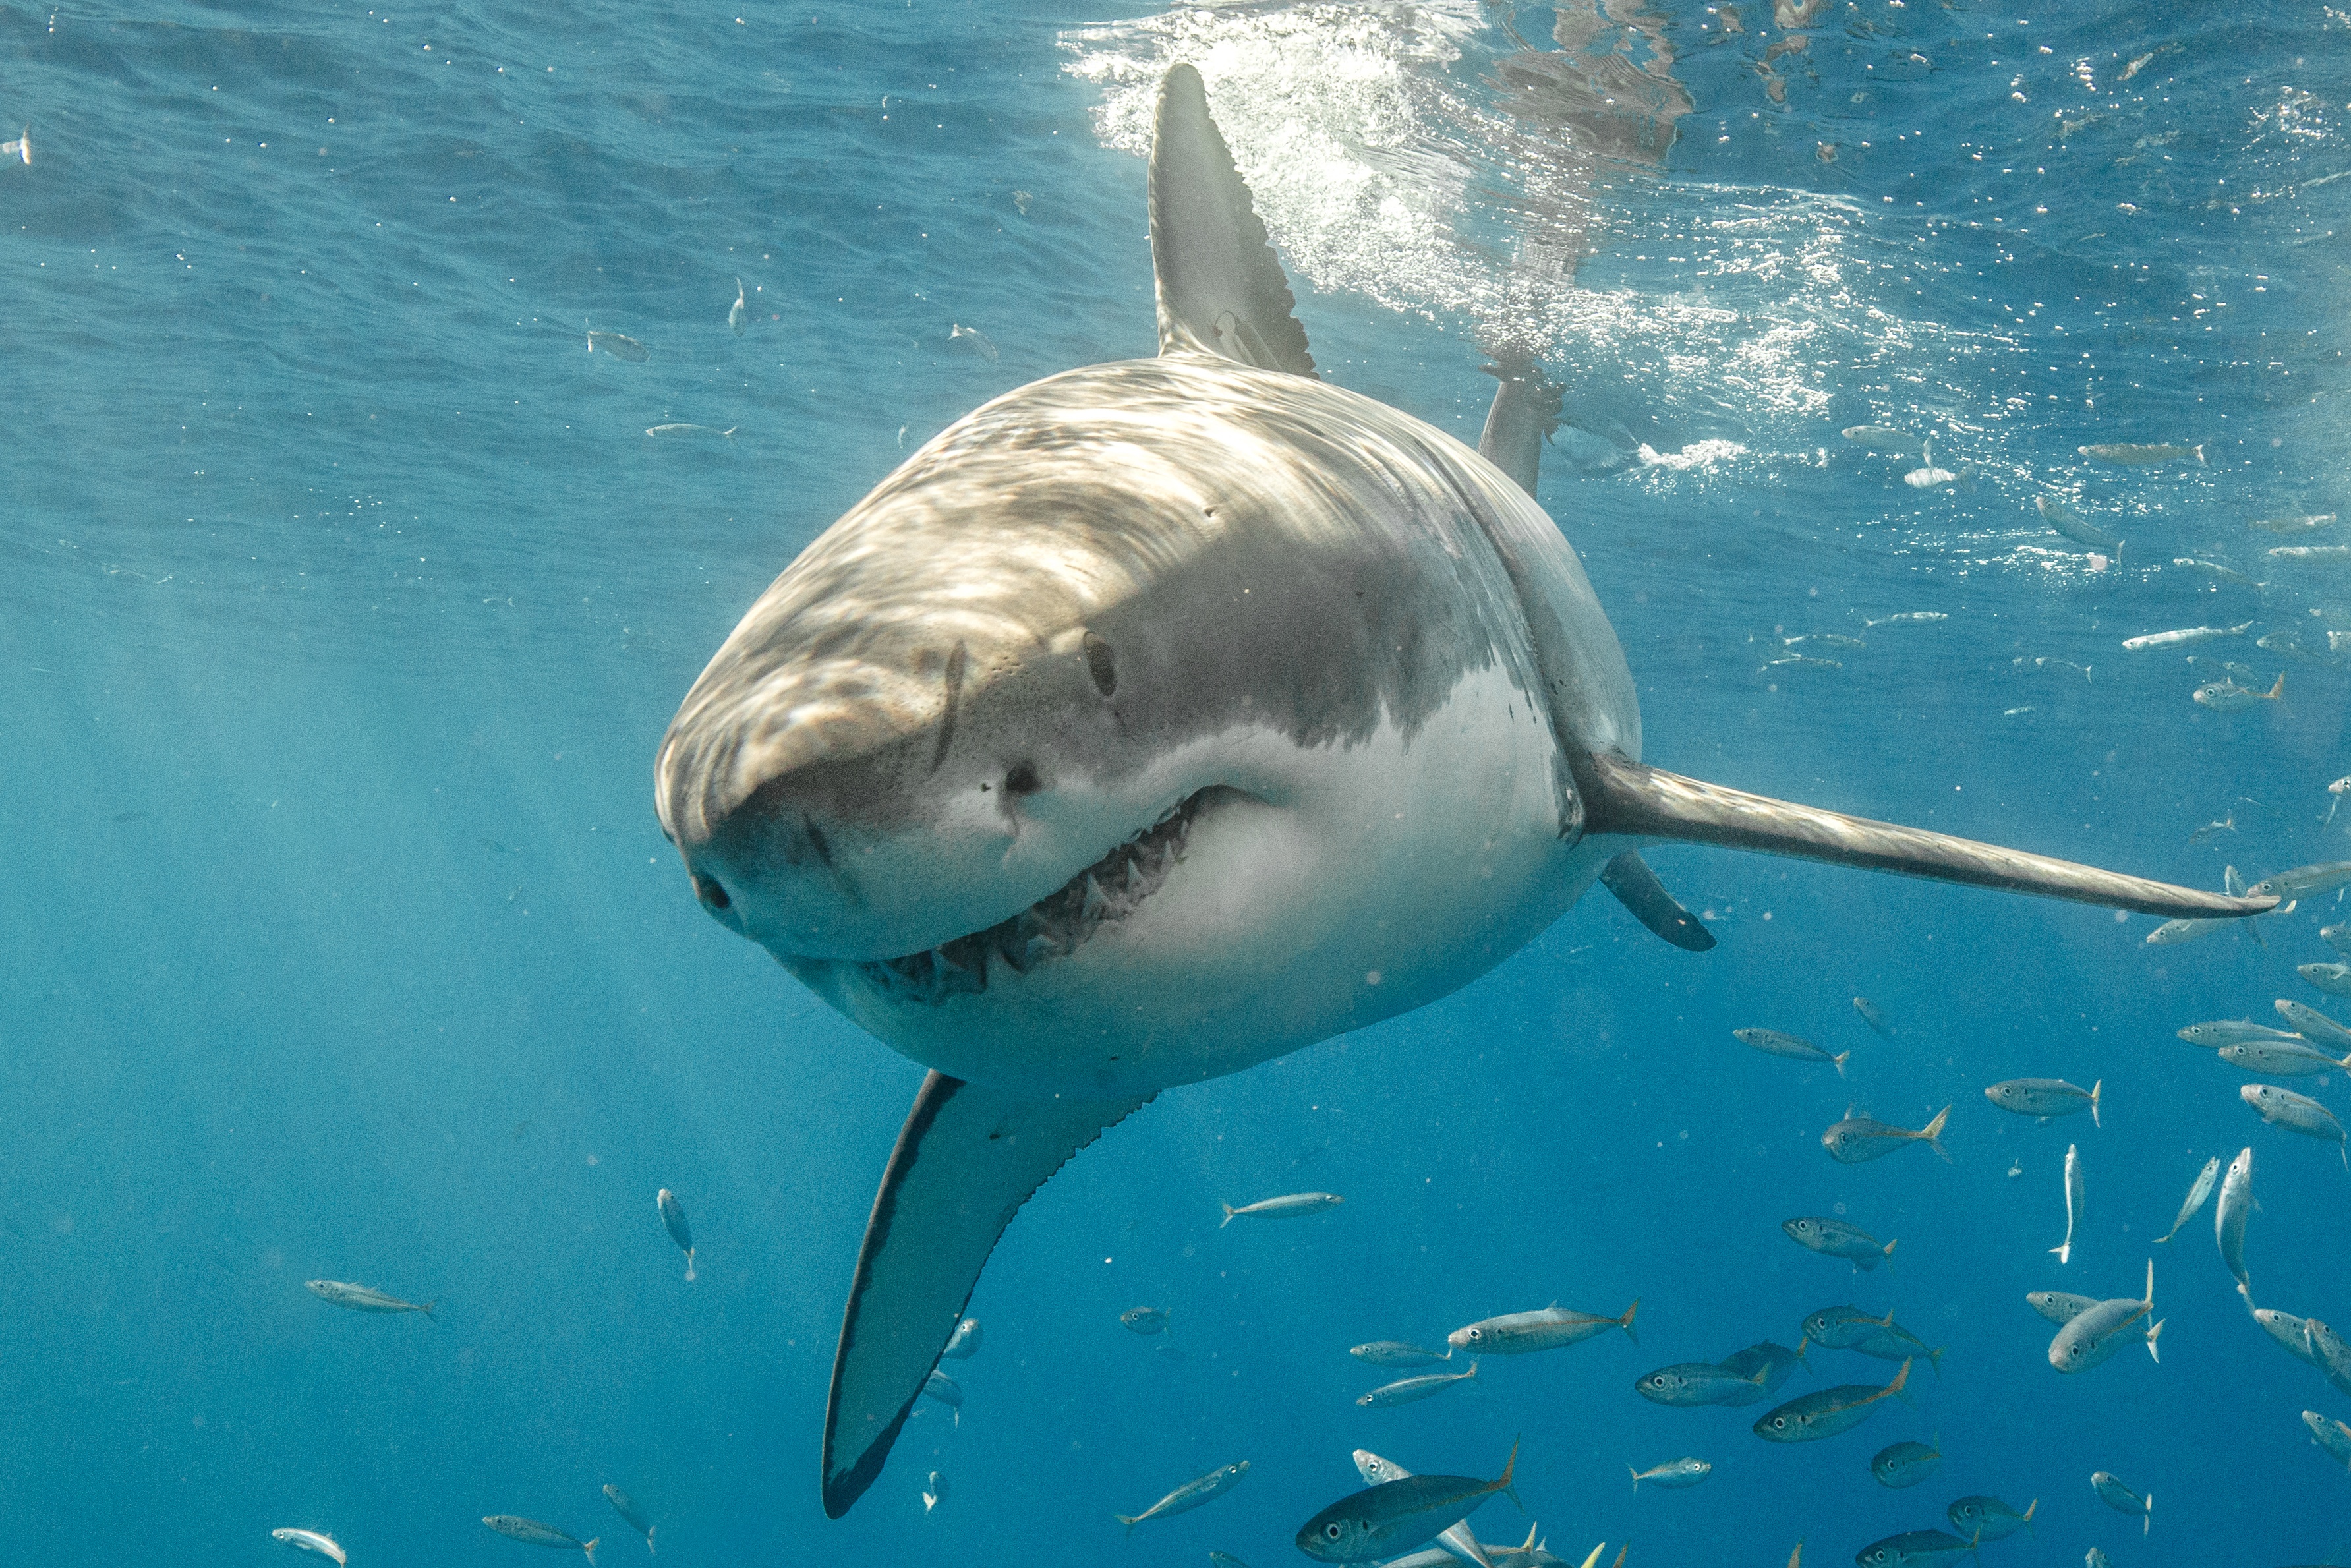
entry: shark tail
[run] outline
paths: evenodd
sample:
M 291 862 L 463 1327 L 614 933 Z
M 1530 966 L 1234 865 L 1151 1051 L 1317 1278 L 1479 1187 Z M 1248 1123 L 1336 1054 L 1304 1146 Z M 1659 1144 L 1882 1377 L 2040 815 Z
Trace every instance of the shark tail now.
M 2100 1106 L 2103 1080 L 2095 1081 L 2089 1098 L 2089 1103 L 2093 1117 L 2094 1126 L 2102 1128 L 2102 1123 L 2100 1119 Z
M 1635 1298 L 1622 1316 L 1616 1320 L 1617 1323 L 1634 1343 L 1638 1343 L 1638 1336 L 1634 1325 L 1634 1322 L 1639 1304 L 1639 1299 Z
M 1937 1155 L 1949 1163 L 1951 1159 L 1939 1139 L 1947 1124 L 1951 1106 L 1947 1105 L 1916 1135 L 1925 1141 Z

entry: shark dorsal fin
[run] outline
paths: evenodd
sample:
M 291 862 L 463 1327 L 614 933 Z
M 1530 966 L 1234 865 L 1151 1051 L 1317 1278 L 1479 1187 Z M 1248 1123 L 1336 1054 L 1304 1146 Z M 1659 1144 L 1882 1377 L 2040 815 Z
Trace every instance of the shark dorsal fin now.
M 1294 317 L 1294 298 L 1227 144 L 1208 113 L 1203 81 L 1195 67 L 1179 63 L 1164 78 L 1156 116 L 1149 174 L 1149 226 L 1155 269 L 1160 352 L 1209 353 L 1264 369 L 1315 375 L 1305 332 Z

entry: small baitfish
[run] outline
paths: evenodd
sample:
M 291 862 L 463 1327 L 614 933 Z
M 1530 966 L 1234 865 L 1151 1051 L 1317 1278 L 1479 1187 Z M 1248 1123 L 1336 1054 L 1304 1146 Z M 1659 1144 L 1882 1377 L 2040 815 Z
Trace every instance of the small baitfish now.
M 689 423 L 665 423 L 647 428 L 645 434 L 650 437 L 660 439 L 702 434 L 711 435 L 732 441 L 740 426 L 724 429 Z
M 2220 580 L 2256 589 L 2263 588 L 2267 585 L 2255 580 L 2224 564 L 2199 558 L 2174 558 L 2171 563 L 2174 569 L 2195 571 Z M 2262 639 L 2262 644 L 2266 646 L 2267 639 Z
M 926 1516 L 949 1496 L 949 1483 L 942 1472 L 933 1469 L 927 1476 L 921 1496 Z
M 644 345 L 633 339 L 620 333 L 590 329 L 586 332 L 588 350 L 591 355 L 600 350 L 631 362 L 644 362 L 649 357 L 649 351 Z
M 1881 1485 L 1895 1490 L 1906 1489 L 1928 1479 L 1938 1469 L 1942 1457 L 1937 1448 L 1906 1439 L 1889 1446 L 1874 1456 L 1870 1461 L 1871 1474 Z
M 2294 1025 L 2302 1039 L 2315 1045 L 2322 1041 L 2337 1049 L 2351 1050 L 2351 1030 L 2313 1009 L 2291 998 L 2279 998 L 2273 1004 L 2275 1010 L 2289 1022 Z
M 727 315 L 727 323 L 732 331 L 737 335 L 744 334 L 747 314 L 747 299 L 743 281 L 738 277 L 734 279 L 737 285 L 737 298 L 730 307 Z
M 2049 1321 L 2062 1325 L 2067 1323 L 2098 1303 L 2098 1299 L 2063 1291 L 2039 1291 L 2027 1293 L 2026 1302 L 2038 1313 Z
M 1474 1535 L 1466 1521 L 1450 1526 L 1436 1538 L 1435 1559 L 1426 1568 L 1442 1568 L 1449 1559 L 1478 1568 L 1494 1568 L 1491 1559 Z M 1378 1485 L 1412 1479 L 1414 1473 L 1374 1453 L 1358 1448 L 1352 1455 L 1361 1478 L 1368 1484 Z M 1535 1537 L 1531 1530 L 1528 1545 L 1532 1546 Z
M 920 1394 L 947 1406 L 956 1412 L 956 1424 L 959 1427 L 959 1411 L 964 1399 L 959 1385 L 945 1374 L 934 1369 L 927 1375 Z
M 993 363 L 998 360 L 998 350 L 990 340 L 977 329 L 965 327 L 957 323 L 951 323 L 950 347 L 959 346 L 976 352 L 987 361 Z
M 2164 1322 L 2147 1323 L 2152 1311 L 2153 1264 L 2147 1261 L 2146 1298 L 2123 1298 L 2102 1301 L 2066 1322 L 2050 1344 L 2047 1356 L 2053 1367 L 2062 1373 L 2079 1373 L 2100 1364 L 2127 1343 L 2145 1343 L 2151 1358 L 2160 1362 L 2157 1345 Z
M 1924 455 L 1925 438 L 1888 427 L 1866 424 L 1844 428 L 1840 433 L 1844 439 L 1875 452 L 1891 455 Z
M 967 1316 L 959 1321 L 946 1345 L 940 1353 L 942 1359 L 969 1359 L 977 1354 L 982 1344 L 982 1332 L 979 1321 Z
M 2210 1198 L 2219 1179 L 2221 1163 L 2218 1155 L 2209 1159 L 2195 1178 L 2169 1231 L 2163 1237 L 2155 1239 L 2159 1243 L 2168 1243 L 2201 1208 Z M 2183 1038 L 2189 1032 L 2181 1030 Z
M 2258 622 L 2249 622 L 2231 627 L 2199 626 L 2147 634 L 2125 640 L 2122 645 L 2126 651 L 2147 651 L 2194 644 L 2220 638 L 2244 636 Z
M 2318 1318 L 2313 1317 L 2304 1320 L 2307 1341 L 2312 1353 L 2312 1362 L 2339 1392 L 2351 1394 L 2351 1343 Z
M 1927 1358 L 1939 1378 L 1939 1362 L 1947 1347 L 1929 1347 L 1914 1334 L 1898 1324 L 1889 1323 L 1886 1327 L 1859 1341 L 1850 1347 L 1858 1354 L 1890 1362 L 1900 1362 Z
M 2081 455 L 2109 464 L 2126 466 L 2155 465 L 2192 456 L 2200 465 L 2205 463 L 2203 444 L 2102 443 L 2082 445 L 2076 449 Z
M 2085 1568 L 2111 1568 L 2111 1560 L 2099 1547 L 2092 1546 L 2085 1554 Z
M 333 1561 L 340 1567 L 347 1563 L 346 1552 L 340 1544 L 324 1533 L 298 1528 L 280 1528 L 271 1531 L 271 1538 L 291 1548 L 317 1554 Z
M 2064 1080 L 2024 1078 L 2006 1081 L 1988 1087 L 1983 1093 L 1994 1105 L 2018 1114 L 2032 1116 L 2044 1123 L 2056 1117 L 2076 1113 L 2086 1109 L 2092 1113 L 2094 1125 L 2102 1125 L 2099 1115 L 2102 1079 L 2086 1091 Z
M 2291 1031 L 2244 1020 L 2215 1020 L 2188 1026 L 2177 1031 L 2177 1037 L 2184 1041 L 2210 1049 L 2225 1044 L 2251 1041 L 2297 1040 L 2301 1038 Z
M 2090 1482 L 2100 1500 L 2117 1511 L 2142 1516 L 2143 1536 L 2151 1531 L 2152 1495 L 2141 1496 L 2108 1471 L 2095 1471 Z
M 2271 690 L 2263 692 L 2255 687 L 2239 685 L 2233 678 L 2204 684 L 2193 689 L 2190 698 L 2199 705 L 2217 712 L 2236 713 L 2249 710 L 2262 702 L 2283 700 L 2285 676 L 2282 671 Z
M 1842 1305 L 1822 1308 L 1806 1316 L 1802 1324 L 1802 1337 L 1807 1343 L 1832 1349 L 1850 1349 L 1882 1330 L 1892 1326 L 1894 1320 L 1891 1312 L 1874 1318 L 1856 1306 Z
M 2223 818 L 2209 822 L 2192 831 L 2190 836 L 2190 845 L 2200 845 L 2221 833 L 2237 831 L 2232 813 Z
M 2291 535 L 2313 530 L 2335 523 L 2337 514 L 2319 514 L 2315 515 L 2294 515 L 2251 520 L 2248 526 L 2281 535 Z
M 2052 497 L 2043 495 L 2034 497 L 2036 507 L 2043 521 L 2061 535 L 2092 549 L 2119 555 L 2123 541 L 2094 525 Z
M 2351 967 L 2342 963 L 2310 963 L 2297 966 L 2297 973 L 2315 988 L 2331 995 L 2351 998 Z
M 1337 1194 L 1309 1192 L 1275 1197 L 1238 1207 L 1222 1204 L 1223 1215 L 1219 1229 L 1237 1218 L 1277 1218 L 1301 1216 L 1320 1212 L 1342 1204 L 1345 1200 Z
M 1783 1232 L 1801 1246 L 1826 1256 L 1841 1258 L 1851 1261 L 1857 1271 L 1874 1271 L 1882 1261 L 1888 1260 L 1899 1239 L 1880 1245 L 1870 1234 L 1838 1218 L 1809 1215 L 1782 1222 Z
M 684 1253 L 686 1265 L 684 1278 L 688 1282 L 695 1279 L 695 1253 L 691 1229 L 680 1202 L 670 1189 L 663 1188 L 657 1192 L 657 1208 L 665 1228 L 674 1241 Z
M 560 1530 L 538 1521 L 519 1516 L 492 1515 L 484 1517 L 483 1523 L 493 1531 L 522 1542 L 554 1548 L 583 1551 L 591 1568 L 594 1563 L 593 1552 L 601 1538 L 582 1542 Z
M 2270 558 L 2293 562 L 2333 562 L 2351 560 L 2351 546 L 2336 545 L 2316 546 L 2283 546 L 2270 548 L 2266 553 Z
M 2245 891 L 2248 897 L 2273 896 L 2283 899 L 2297 899 L 2351 884 L 2351 861 L 2309 864 L 2273 874 L 2254 883 Z
M 2315 1100 L 2273 1084 L 2250 1083 L 2241 1086 L 2240 1098 L 2270 1124 L 2313 1138 L 2337 1143 L 2346 1171 L 2351 1171 L 2351 1145 L 2346 1145 L 2345 1126 L 2326 1106 Z
M 1917 489 L 1930 489 L 1950 485 L 1957 481 L 1959 474 L 1932 463 L 1930 447 L 1923 466 L 1906 472 L 1903 476 L 1906 486 Z
M 1860 649 L 1867 647 L 1865 642 L 1862 639 L 1834 633 L 1813 632 L 1782 638 L 1783 646 L 1792 648 L 1807 644 L 1814 644 L 1842 648 Z
M 1841 669 L 1844 666 L 1838 661 L 1801 654 L 1789 653 L 1767 661 L 1759 667 L 1759 674 L 1776 668 L 1818 668 Z
M 2322 927 L 2319 933 L 2320 938 L 2339 952 L 2351 954 L 2351 922 L 2346 922 Z M 2341 798 L 2338 793 L 2337 803 Z
M 1742 1380 L 1761 1376 L 1760 1382 L 1750 1385 L 1743 1381 L 1736 1394 L 1714 1401 L 1720 1406 L 1736 1406 L 1756 1403 L 1776 1393 L 1792 1374 L 1801 1358 L 1800 1352 L 1765 1341 L 1742 1350 L 1719 1363 L 1721 1369 Z
M 1787 1059 L 1832 1064 L 1841 1078 L 1851 1051 L 1833 1054 L 1799 1037 L 1766 1028 L 1741 1028 L 1731 1030 L 1735 1039 L 1756 1050 Z
M 1406 1367 L 1425 1365 L 1450 1360 L 1451 1349 L 1441 1354 L 1404 1342 L 1386 1340 L 1368 1343 L 1351 1347 L 1348 1354 L 1371 1364 Z
M 2340 1464 L 2351 1469 L 2351 1426 L 2322 1416 L 2315 1412 L 2304 1410 L 2301 1416 L 2312 1433 L 2314 1441 Z
M 1946 1162 L 1950 1158 L 1939 1141 L 1951 1108 L 1949 1104 L 1922 1129 L 1911 1130 L 1855 1114 L 1850 1106 L 1845 1118 L 1831 1125 L 1821 1136 L 1823 1146 L 1840 1163 L 1859 1164 L 1881 1158 L 1912 1143 L 1923 1142 Z
M 1641 1482 L 1646 1480 L 1658 1487 L 1676 1490 L 1692 1487 L 1705 1480 L 1710 1474 L 1713 1467 L 1709 1461 L 1686 1457 L 1657 1465 L 1645 1471 L 1628 1465 L 1636 1495 Z
M 2215 1220 L 2216 1243 L 2222 1260 L 2237 1281 L 2241 1296 L 2250 1305 L 2252 1300 L 2243 1250 L 2246 1228 L 2252 1207 L 2253 1149 L 2248 1145 L 2232 1160 L 2222 1181 Z
M 1429 1397 L 1443 1391 L 1447 1386 L 1474 1378 L 1477 1374 L 1477 1363 L 1473 1361 L 1467 1371 L 1460 1374 L 1434 1374 L 1402 1379 L 1370 1391 L 1354 1401 L 1358 1406 L 1388 1407 Z
M 2276 1309 L 2258 1308 L 2252 1314 L 2257 1323 L 2267 1334 L 2296 1358 L 2307 1364 L 2317 1364 L 2319 1358 L 2309 1331 L 2307 1320 Z
M 1183 1484 L 1135 1516 L 1113 1515 L 1126 1527 L 1129 1536 L 1135 1525 L 1147 1520 L 1170 1516 L 1197 1508 L 1231 1490 L 1247 1472 L 1250 1463 L 1242 1459 Z
M 2274 1076 L 2313 1076 L 2338 1069 L 2351 1068 L 2351 1055 L 2340 1060 L 2326 1055 L 2306 1042 L 2297 1040 L 2238 1043 L 2221 1046 L 2217 1053 L 2221 1060 L 2241 1070 Z
M 1123 1326 L 1138 1335 L 1150 1336 L 1165 1331 L 1170 1327 L 1171 1310 L 1146 1306 L 1139 1306 L 1122 1312 L 1119 1320 Z
M 432 1319 L 438 1299 L 421 1304 L 408 1302 L 371 1288 L 350 1282 L 323 1280 L 305 1281 L 306 1288 L 323 1301 L 351 1310 L 381 1313 L 420 1312 Z
M 624 1521 L 644 1537 L 650 1554 L 657 1555 L 654 1543 L 654 1533 L 657 1528 L 636 1501 L 627 1493 L 611 1483 L 602 1485 L 603 1494 L 611 1505 Z
M 1496 1316 L 1453 1331 L 1447 1337 L 1448 1347 L 1486 1354 L 1518 1354 L 1573 1345 L 1613 1329 L 1621 1329 L 1637 1344 L 1634 1321 L 1639 1303 L 1636 1298 L 1621 1315 L 1612 1316 L 1587 1313 L 1559 1307 L 1556 1302 L 1542 1310 Z
M 1766 1369 L 1742 1375 L 1716 1364 L 1679 1363 L 1645 1374 L 1635 1380 L 1635 1391 L 1653 1402 L 1671 1406 L 1687 1407 L 1731 1403 L 1747 1388 L 1761 1388 L 1767 1375 Z
M 1884 626 L 1924 625 L 1946 621 L 1950 618 L 1947 612 L 1909 612 L 1865 620 L 1865 630 Z
M 1894 1028 L 1881 1009 L 1866 998 L 1856 996 L 1852 1000 L 1854 1008 L 1865 1025 L 1882 1039 L 1891 1040 L 1895 1033 Z M 1938 620 L 1948 618 L 1938 612 L 1927 612 L 1929 618 Z
M 1956 1500 L 1946 1511 L 1954 1531 L 1964 1534 L 1973 1542 L 1990 1542 L 2002 1539 L 2030 1526 L 2038 1505 L 2035 1498 L 2021 1514 L 1997 1498 L 1977 1495 Z
M 1876 1542 L 1855 1552 L 1857 1568 L 1941 1568 L 1975 1551 L 1975 1542 L 1957 1538 L 1938 1530 L 1910 1531 Z
M 1906 1361 L 1886 1386 L 1844 1385 L 1814 1391 L 1780 1406 L 1758 1419 L 1751 1429 L 1767 1440 L 1784 1443 L 1820 1440 L 1844 1433 L 1867 1418 L 1878 1403 L 1889 1396 L 1904 1397 L 1911 1363 Z
M 1346 1497 L 1318 1513 L 1296 1532 L 1295 1542 L 1301 1552 L 1322 1562 L 1348 1563 L 1386 1559 L 1427 1542 L 1463 1520 L 1497 1491 L 1517 1498 L 1512 1485 L 1517 1448 L 1515 1443 L 1502 1475 L 1490 1481 L 1458 1476 L 1416 1476 L 1376 1485 Z
M 2070 1263 L 2071 1248 L 2078 1219 L 2085 1206 L 2085 1184 L 2076 1145 L 2069 1144 L 2064 1168 L 2064 1183 L 2067 1221 L 2064 1239 L 2059 1246 L 2048 1249 L 2060 1258 L 2061 1266 Z

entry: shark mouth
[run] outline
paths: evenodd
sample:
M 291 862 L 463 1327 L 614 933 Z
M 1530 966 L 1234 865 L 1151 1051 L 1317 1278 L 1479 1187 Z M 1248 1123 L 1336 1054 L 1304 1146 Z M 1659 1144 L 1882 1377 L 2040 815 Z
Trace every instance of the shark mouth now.
M 1239 798 L 1242 791 L 1213 785 L 1186 797 L 1147 829 L 1140 831 L 1051 894 L 1016 915 L 987 927 L 910 956 L 846 965 L 881 993 L 899 999 L 937 1007 L 955 996 L 986 992 L 994 964 L 1025 975 L 1052 958 L 1069 956 L 1088 941 L 1102 925 L 1124 920 L 1162 887 L 1176 864 L 1185 859 L 1190 831 L 1198 814 L 1221 798 Z

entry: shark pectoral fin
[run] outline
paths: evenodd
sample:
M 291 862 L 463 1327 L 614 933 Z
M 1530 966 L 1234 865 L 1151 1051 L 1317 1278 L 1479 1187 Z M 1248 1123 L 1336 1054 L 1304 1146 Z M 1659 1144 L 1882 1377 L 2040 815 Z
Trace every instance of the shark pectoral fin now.
M 1146 1101 L 1028 1100 L 933 1071 L 925 1078 L 888 1163 L 860 1251 L 835 1358 L 822 1444 L 822 1502 L 828 1516 L 839 1519 L 872 1483 L 913 1406 L 952 1335 L 997 1239 L 1025 1200 L 1073 1155 Z
M 1702 952 L 1716 946 L 1716 940 L 1700 923 L 1676 901 L 1636 852 L 1627 851 L 1613 858 L 1602 870 L 1599 880 L 1644 926 L 1670 944 L 1688 951 Z
M 1510 476 L 1531 498 L 1537 494 L 1542 443 L 1560 423 L 1563 389 L 1545 377 L 1531 360 L 1519 355 L 1496 355 L 1497 363 L 1485 369 L 1500 382 L 1477 445 L 1480 455 Z
M 1154 260 L 1160 351 L 1211 353 L 1264 369 L 1315 375 L 1305 332 L 1294 317 L 1295 299 L 1228 149 L 1208 112 L 1203 81 L 1195 67 L 1179 63 L 1166 73 L 1157 108 L 1149 174 L 1149 230 Z
M 1587 831 L 1655 841 L 1703 842 L 2176 917 L 2231 918 L 2258 915 L 2274 907 L 2274 900 L 2206 893 L 1975 841 L 1786 802 L 1671 774 L 1611 753 L 1588 755 L 1576 770 Z

